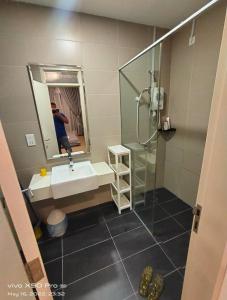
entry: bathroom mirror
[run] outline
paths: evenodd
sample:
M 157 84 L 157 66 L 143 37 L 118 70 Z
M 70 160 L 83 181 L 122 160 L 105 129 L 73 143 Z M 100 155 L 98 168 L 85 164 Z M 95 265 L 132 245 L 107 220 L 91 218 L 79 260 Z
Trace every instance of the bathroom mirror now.
M 85 99 L 85 94 L 83 76 L 81 68 L 77 66 L 47 65 L 33 64 L 29 64 L 28 67 L 30 77 L 37 111 L 45 150 L 47 159 L 52 159 L 57 157 L 61 154 L 72 152 L 84 153 L 89 152 L 89 143 L 87 117 Z

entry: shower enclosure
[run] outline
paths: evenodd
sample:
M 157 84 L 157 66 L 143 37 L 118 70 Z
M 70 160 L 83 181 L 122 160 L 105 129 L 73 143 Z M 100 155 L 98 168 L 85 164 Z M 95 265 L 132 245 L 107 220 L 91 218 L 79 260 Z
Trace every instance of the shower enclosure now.
M 121 103 L 122 137 L 122 143 L 131 150 L 132 156 L 132 182 L 133 206 L 142 205 L 146 203 L 148 192 L 154 190 L 156 186 L 156 155 L 158 131 L 160 120 L 160 93 L 161 89 L 160 84 L 160 74 L 161 54 L 162 44 L 159 44 L 132 63 L 128 65 L 120 71 Z
M 219 0 L 210 2 L 201 9 L 170 31 L 161 36 L 161 30 L 157 29 L 157 35 L 154 43 L 123 66 L 119 71 L 120 83 L 122 144 L 131 150 L 132 168 L 132 197 L 134 212 L 146 228 L 160 251 L 155 257 L 154 264 L 161 268 L 161 272 L 167 282 L 172 279 L 165 265 L 161 266 L 162 255 L 164 254 L 173 269 L 171 273 L 175 276 L 178 288 L 174 299 L 180 299 L 184 276 L 193 218 L 192 207 L 195 206 L 206 136 L 216 70 L 224 21 L 224 12 L 222 4 L 200 16 L 204 12 Z M 172 119 L 172 127 L 168 130 L 163 130 L 163 122 L 169 115 Z M 148 265 L 152 260 L 149 255 Z M 213 31 L 212 24 L 216 24 Z
M 191 106 L 194 111 L 204 117 L 203 113 L 198 112 L 196 104 L 190 103 L 191 99 L 187 102 L 173 99 L 178 97 L 177 92 L 177 83 L 172 84 L 172 77 L 179 77 L 179 72 L 184 77 L 183 65 L 187 69 L 191 62 L 184 63 L 184 58 L 180 58 L 179 51 L 173 59 L 170 53 L 170 41 L 174 46 L 174 39 L 175 35 L 178 31 L 183 32 L 183 36 L 190 34 L 179 43 L 186 43 L 183 49 L 187 47 L 192 54 L 196 57 L 196 47 L 201 47 L 201 43 L 195 42 L 196 21 L 201 14 L 218 2 L 218 0 L 213 0 L 168 32 L 163 33 L 163 30 L 154 28 L 153 44 L 144 50 L 119 69 L 120 83 L 121 113 L 121 124 L 122 144 L 131 150 L 132 156 L 132 184 L 133 208 L 149 205 L 151 201 L 157 199 L 155 194 L 164 184 L 163 175 L 171 177 L 171 172 L 165 170 L 165 158 L 166 148 L 170 139 L 178 139 L 180 135 L 184 135 L 188 128 L 183 133 L 182 126 L 182 119 L 184 111 L 187 107 Z M 195 79 L 195 85 L 198 84 L 198 73 L 202 78 L 205 65 L 212 59 L 214 67 L 216 67 L 215 52 L 218 53 L 219 49 L 219 42 L 213 43 L 211 39 L 209 49 L 212 49 L 208 61 L 199 56 L 200 60 L 194 68 L 198 70 Z M 200 127 L 193 128 L 195 133 L 194 140 L 201 138 L 200 147 L 200 156 L 202 156 L 205 143 L 205 139 L 208 122 L 207 120 L 203 132 L 203 137 L 198 137 Z M 171 128 L 165 132 L 163 129 L 163 121 L 168 117 L 169 113 L 174 117 L 173 124 L 178 123 L 180 128 Z M 208 119 L 212 94 L 212 90 L 204 108 L 207 112 L 206 118 Z M 197 86 L 197 95 L 194 92 L 194 96 L 202 96 L 203 88 Z M 191 197 L 194 201 L 187 200 L 186 202 L 192 206 L 195 204 L 196 192 Z M 204 83 L 208 86 L 213 85 L 213 79 L 208 78 Z M 175 187 L 176 193 L 184 198 L 184 193 Z M 187 136 L 185 143 L 190 150 L 190 138 Z M 181 93 L 181 98 L 188 96 L 183 94 L 187 92 L 182 86 Z M 170 66 L 173 62 L 175 65 L 174 71 L 170 71 Z M 185 81 L 192 83 L 189 75 L 185 77 Z M 179 111 L 180 107 L 182 111 L 176 117 L 175 110 Z M 172 97 L 170 102 L 170 86 L 172 90 Z M 184 32 L 185 27 L 189 28 L 188 33 Z

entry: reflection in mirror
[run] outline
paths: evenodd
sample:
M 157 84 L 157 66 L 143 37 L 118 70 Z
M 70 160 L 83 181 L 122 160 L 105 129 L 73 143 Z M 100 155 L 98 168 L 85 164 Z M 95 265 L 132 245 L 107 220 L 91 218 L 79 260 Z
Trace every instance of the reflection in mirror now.
M 89 151 L 87 117 L 85 103 L 84 85 L 82 77 L 82 71 L 80 67 L 62 66 L 58 66 L 36 65 L 32 64 L 28 66 L 31 79 L 33 91 L 41 129 L 47 159 L 52 159 L 58 157 L 58 154 L 71 153 L 73 152 L 84 153 Z

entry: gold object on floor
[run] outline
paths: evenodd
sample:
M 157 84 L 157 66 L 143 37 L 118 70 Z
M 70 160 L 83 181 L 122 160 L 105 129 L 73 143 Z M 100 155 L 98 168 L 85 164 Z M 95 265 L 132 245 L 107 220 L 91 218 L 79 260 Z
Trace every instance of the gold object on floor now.
M 153 270 L 151 266 L 147 266 L 144 270 L 141 277 L 139 288 L 139 292 L 140 296 L 145 297 L 147 297 L 148 296 L 149 286 L 151 282 L 153 273 Z
M 149 291 L 148 300 L 158 300 L 163 290 L 164 285 L 164 281 L 163 277 L 159 274 L 157 274 L 153 280 L 150 287 Z

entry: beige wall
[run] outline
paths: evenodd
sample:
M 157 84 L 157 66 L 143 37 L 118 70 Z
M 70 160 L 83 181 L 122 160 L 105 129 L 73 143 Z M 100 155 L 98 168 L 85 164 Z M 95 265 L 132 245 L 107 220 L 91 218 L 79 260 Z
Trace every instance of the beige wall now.
M 197 20 L 196 25 L 196 42 L 190 48 L 188 44 L 192 26 L 188 26 L 179 31 L 172 39 L 170 82 L 169 113 L 173 125 L 177 130 L 175 135 L 171 140 L 166 143 L 166 156 L 165 167 L 164 186 L 190 205 L 194 205 L 196 199 L 205 143 L 214 83 L 221 40 L 225 13 L 224 5 L 222 4 L 211 9 Z
M 84 71 L 91 143 L 91 159 L 95 162 L 106 160 L 106 145 L 117 144 L 121 142 L 120 122 L 120 107 L 118 73 L 118 67 L 120 66 L 150 43 L 152 39 L 152 28 L 147 26 L 129 23 L 88 15 L 78 14 L 61 11 L 55 11 L 48 8 L 13 3 L 15 4 L 1 4 L 0 11 L 0 115 L 18 175 L 24 185 L 28 184 L 33 174 L 38 172 L 41 166 L 51 167 L 54 163 L 47 162 L 44 151 L 36 112 L 26 67 L 27 63 L 70 64 L 81 65 Z M 25 133 L 34 133 L 37 141 L 37 146 L 28 148 L 25 141 Z M 106 200 L 110 199 L 107 192 Z

